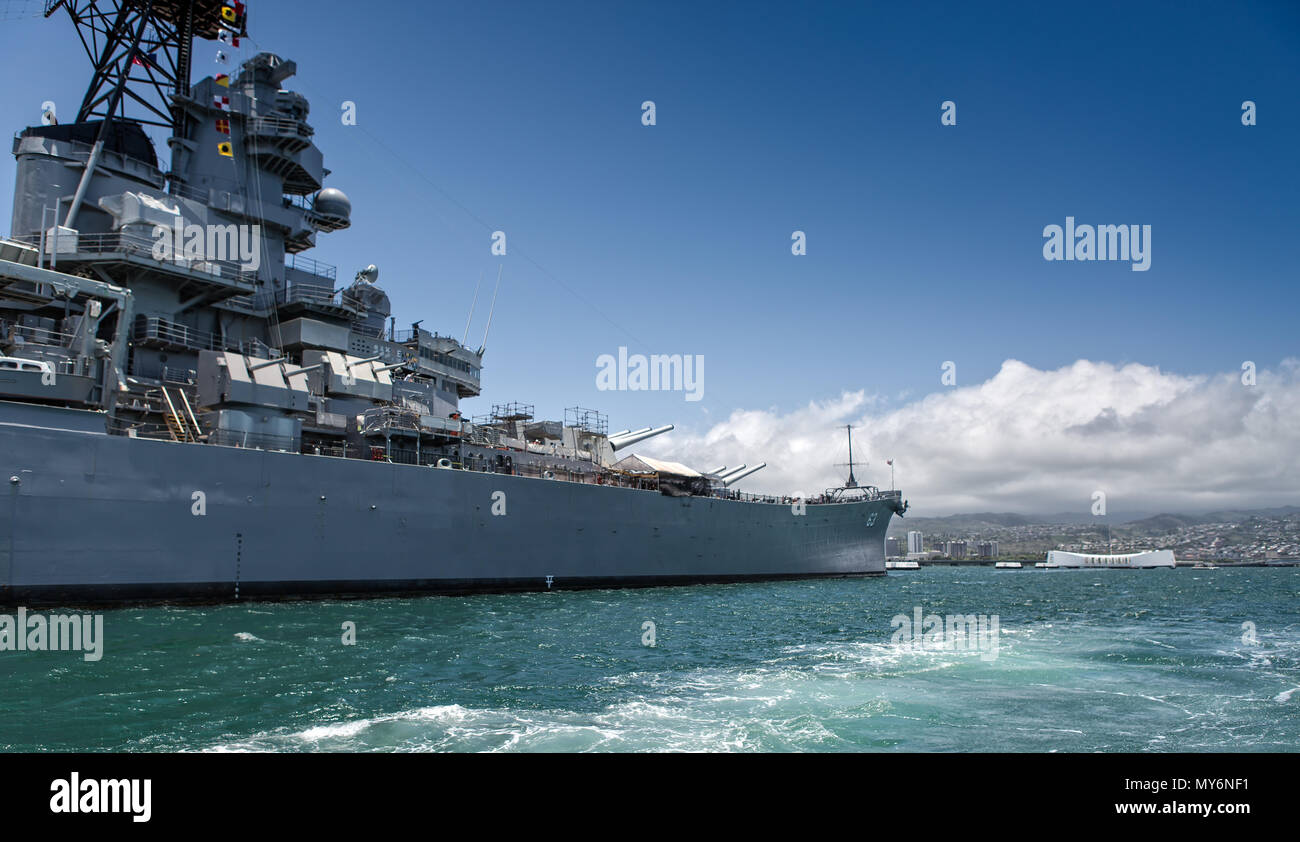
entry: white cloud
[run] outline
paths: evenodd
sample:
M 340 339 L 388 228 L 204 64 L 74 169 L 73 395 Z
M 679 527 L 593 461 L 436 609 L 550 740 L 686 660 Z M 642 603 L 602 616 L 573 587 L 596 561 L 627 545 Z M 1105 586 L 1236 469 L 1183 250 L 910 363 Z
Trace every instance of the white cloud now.
M 889 487 L 888 457 L 896 459 L 896 479 L 916 514 L 933 515 L 972 511 L 1089 512 L 1094 491 L 1105 490 L 1110 514 L 1300 504 L 1300 361 L 1288 358 L 1274 371 L 1259 370 L 1255 386 L 1242 385 L 1240 371 L 1211 376 L 1181 376 L 1140 364 L 1117 366 L 1083 360 L 1057 370 L 1043 371 L 1009 359 L 989 381 L 973 386 L 948 388 L 898 408 L 886 408 L 881 397 L 854 391 L 783 415 L 771 410 L 738 410 L 703 433 L 683 429 L 642 446 L 647 455 L 676 459 L 700 468 L 766 461 L 768 468 L 737 484 L 741 490 L 774 493 L 813 493 L 842 482 L 846 470 L 832 465 L 846 461 L 844 423 L 854 424 L 855 456 L 871 463 L 858 471 L 858 481 Z

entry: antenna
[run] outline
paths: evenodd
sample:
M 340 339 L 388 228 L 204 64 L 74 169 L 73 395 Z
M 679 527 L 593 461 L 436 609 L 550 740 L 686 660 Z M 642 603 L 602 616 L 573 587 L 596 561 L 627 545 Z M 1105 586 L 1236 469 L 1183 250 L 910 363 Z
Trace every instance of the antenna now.
M 481 356 L 486 346 L 486 342 L 491 323 L 501 279 L 503 264 L 499 264 L 498 276 L 487 323 L 482 344 L 477 353 Z
M 477 296 L 485 273 L 481 270 L 479 279 L 474 294 L 469 314 L 462 344 L 463 346 L 467 345 L 468 335 L 473 314 L 476 304 Z
M 852 437 L 851 435 L 852 425 L 844 425 L 848 433 L 849 462 L 845 463 L 838 463 L 837 466 L 845 466 L 849 468 L 849 475 L 845 487 L 848 488 L 854 488 L 858 487 L 853 471 L 854 466 L 862 463 L 858 463 L 854 462 L 852 452 Z

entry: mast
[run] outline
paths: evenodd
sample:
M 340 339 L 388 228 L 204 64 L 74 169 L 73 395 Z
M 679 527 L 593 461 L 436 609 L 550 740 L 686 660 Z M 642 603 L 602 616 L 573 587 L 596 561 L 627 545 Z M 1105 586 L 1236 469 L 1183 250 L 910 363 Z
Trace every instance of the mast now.
M 46 0 L 44 15 L 48 18 L 62 8 L 72 20 L 94 71 L 78 111 L 77 123 L 101 118 L 108 122 L 120 118 L 170 129 L 175 136 L 184 137 L 187 119 L 180 100 L 189 96 L 194 37 L 215 41 L 221 37 L 235 39 L 246 34 L 246 13 L 242 2 L 223 3 L 212 0 L 64 0 Z M 137 116 L 126 115 L 126 100 L 138 111 Z M 126 98 L 119 104 L 120 94 L 125 93 Z
M 849 461 L 846 463 L 841 463 L 837 466 L 849 467 L 849 475 L 844 488 L 857 488 L 858 484 L 853 472 L 853 468 L 860 463 L 856 463 L 853 458 L 852 447 L 852 425 L 845 425 L 848 437 L 848 443 Z

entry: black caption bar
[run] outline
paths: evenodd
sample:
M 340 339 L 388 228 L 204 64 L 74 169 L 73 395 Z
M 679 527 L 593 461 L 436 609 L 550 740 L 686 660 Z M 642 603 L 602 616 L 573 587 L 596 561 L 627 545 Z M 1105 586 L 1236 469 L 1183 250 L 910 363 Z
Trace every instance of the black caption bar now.
M 926 826 L 1041 830 L 1045 827 L 1163 825 L 1181 829 L 1191 823 L 1226 831 L 1260 818 L 1274 822 L 1291 816 L 1292 795 L 1286 777 L 1293 758 L 1283 755 L 924 755 L 864 754 L 684 756 L 680 755 L 523 755 L 28 754 L 7 756 L 0 767 L 6 821 L 55 828 L 111 827 L 128 833 L 158 827 L 173 829 L 256 827 L 334 830 L 454 814 L 492 823 L 532 822 L 562 812 L 574 821 L 576 811 L 593 820 L 600 814 L 637 815 L 636 828 L 684 817 L 683 809 L 723 810 L 738 823 L 762 823 L 772 810 L 813 809 L 822 817 L 841 811 L 865 829 L 886 818 L 924 821 Z

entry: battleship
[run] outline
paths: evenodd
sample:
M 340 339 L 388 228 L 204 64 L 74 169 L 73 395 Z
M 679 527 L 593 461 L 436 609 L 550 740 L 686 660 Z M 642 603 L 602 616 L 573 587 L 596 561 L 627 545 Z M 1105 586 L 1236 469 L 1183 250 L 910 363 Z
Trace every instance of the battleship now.
M 44 14 L 70 18 L 92 64 L 91 81 L 73 122 L 47 112 L 12 141 L 17 170 L 10 237 L 0 238 L 0 453 L 10 501 L 0 507 L 0 602 L 11 605 L 284 598 L 618 587 L 884 574 L 884 532 L 908 508 L 900 493 L 856 482 L 851 444 L 847 482 L 808 499 L 742 493 L 734 485 L 764 465 L 703 470 L 634 453 L 628 448 L 672 429 L 671 424 L 610 432 L 606 414 L 573 406 L 561 422 L 538 418 L 531 403 L 505 402 L 467 418 L 459 402 L 479 396 L 485 349 L 412 323 L 400 330 L 374 264 L 340 285 L 335 267 L 305 256 L 320 236 L 349 228 L 353 208 L 344 191 L 329 185 L 304 96 L 285 88 L 297 65 L 261 51 L 223 73 L 192 81 L 195 45 L 233 51 L 248 34 L 248 11 L 238 1 L 50 0 Z M 161 162 L 149 131 L 167 135 L 168 163 Z

